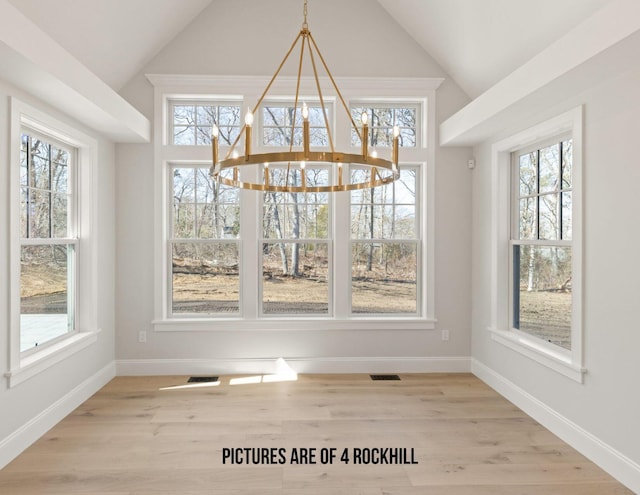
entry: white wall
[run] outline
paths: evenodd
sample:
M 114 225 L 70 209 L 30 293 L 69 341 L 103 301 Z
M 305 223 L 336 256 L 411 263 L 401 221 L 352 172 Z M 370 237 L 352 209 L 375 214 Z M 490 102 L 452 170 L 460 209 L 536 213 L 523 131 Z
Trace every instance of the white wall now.
M 609 462 L 607 452 L 613 460 L 607 468 L 612 472 L 624 465 L 621 475 L 632 473 L 626 480 L 640 490 L 640 396 L 638 392 L 640 336 L 637 309 L 640 298 L 640 271 L 638 215 L 638 187 L 640 180 L 637 143 L 640 126 L 640 72 L 635 66 L 553 108 L 538 107 L 533 115 L 523 116 L 516 127 L 476 147 L 474 151 L 477 162 L 472 181 L 473 263 L 472 353 L 475 360 L 505 379 L 533 404 L 536 400 L 562 416 L 566 426 L 575 431 L 584 430 L 584 440 L 593 435 L 592 446 L 602 442 L 594 451 L 601 464 Z M 492 341 L 487 329 L 490 323 L 490 307 L 491 225 L 491 143 L 580 105 L 584 105 L 583 190 L 584 206 L 584 302 L 584 362 L 587 369 L 583 385 L 568 379 Z
M 116 151 L 117 175 L 117 360 L 157 359 L 265 359 L 281 357 L 316 358 L 409 358 L 470 357 L 470 173 L 466 167 L 468 150 L 436 150 L 436 315 L 439 327 L 451 330 L 451 341 L 442 343 L 439 331 L 311 332 L 276 331 L 195 333 L 150 332 L 153 313 L 153 216 L 154 192 L 150 186 L 153 175 L 153 145 L 118 145 Z M 153 106 L 153 88 L 144 77 L 145 73 L 173 74 L 252 75 L 272 75 L 303 23 L 301 2 L 294 0 L 271 2 L 256 0 L 215 1 L 182 33 L 167 46 L 120 93 L 152 120 Z M 309 26 L 334 76 L 447 77 L 442 70 L 386 13 L 377 2 L 365 0 L 322 0 L 309 6 Z M 454 83 L 447 79 L 436 94 L 437 125 L 469 100 Z M 148 343 L 137 342 L 138 330 L 149 330 Z M 296 68 L 288 66 L 283 73 L 291 76 Z M 184 374 L 193 370 L 182 368 Z
M 85 395 L 93 393 L 92 386 L 101 386 L 100 380 L 108 379 L 108 368 L 113 363 L 115 340 L 115 316 L 114 307 L 115 267 L 114 144 L 102 139 L 94 133 L 15 88 L 0 81 L 0 187 L 0 370 L 8 371 L 9 339 L 9 275 L 9 167 L 16 164 L 9 164 L 9 142 L 10 96 L 14 96 L 85 133 L 98 139 L 98 225 L 94 227 L 98 237 L 98 325 L 101 330 L 95 343 L 45 371 L 10 389 L 4 376 L 0 381 L 0 467 L 26 447 L 25 442 L 33 441 L 62 417 L 72 410 L 74 401 L 86 399 Z

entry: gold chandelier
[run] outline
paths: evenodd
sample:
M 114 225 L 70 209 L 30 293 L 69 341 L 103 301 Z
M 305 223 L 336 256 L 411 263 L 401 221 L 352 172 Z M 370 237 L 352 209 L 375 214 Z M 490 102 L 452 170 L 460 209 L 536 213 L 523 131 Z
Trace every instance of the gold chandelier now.
M 394 126 L 391 159 L 389 160 L 378 157 L 375 151 L 369 152 L 369 135 L 368 116 L 365 111 L 361 117 L 361 128 L 357 126 L 333 77 L 308 27 L 307 18 L 307 0 L 304 0 L 304 19 L 301 29 L 272 78 L 253 109 L 247 111 L 244 125 L 224 158 L 219 160 L 219 130 L 215 124 L 212 130 L 212 150 L 213 158 L 210 173 L 214 180 L 233 187 L 259 191 L 286 192 L 328 192 L 347 191 L 375 187 L 393 182 L 399 177 L 398 157 L 399 137 L 399 126 Z M 289 57 L 299 42 L 300 50 L 292 122 L 290 130 L 289 150 L 274 152 L 253 154 L 251 147 L 254 116 Z M 316 65 L 316 56 L 320 61 L 350 121 L 362 144 L 360 154 L 341 152 L 335 150 L 332 134 Z M 309 111 L 305 102 L 299 110 L 301 79 L 305 48 L 310 60 L 317 91 L 317 96 L 326 128 L 330 151 L 315 151 L 310 149 L 310 134 Z M 307 184 L 305 168 L 322 163 L 332 164 L 334 172 L 329 174 L 329 183 L 325 185 Z M 241 180 L 239 168 L 248 165 L 262 165 L 261 182 L 253 182 Z M 274 184 L 270 179 L 270 166 L 276 164 L 287 164 L 284 184 Z M 294 149 L 294 134 L 298 110 L 303 118 L 302 149 Z M 367 174 L 344 178 L 343 168 L 345 164 L 354 164 L 369 170 Z M 236 148 L 242 136 L 244 136 L 244 154 L 239 154 Z M 223 171 L 232 169 L 231 177 L 223 175 Z M 298 173 L 290 173 L 297 170 L 301 181 L 297 182 Z

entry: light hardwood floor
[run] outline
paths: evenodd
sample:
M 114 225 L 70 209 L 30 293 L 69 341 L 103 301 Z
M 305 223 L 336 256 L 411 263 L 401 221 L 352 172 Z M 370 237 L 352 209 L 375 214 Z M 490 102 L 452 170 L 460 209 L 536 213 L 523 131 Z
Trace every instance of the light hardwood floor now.
M 82 494 L 87 495 L 243 495 L 247 494 L 418 495 L 620 495 L 633 493 L 470 374 L 401 374 L 402 381 L 372 381 L 368 375 L 300 375 L 297 381 L 231 385 L 229 376 L 222 376 L 218 385 L 184 389 L 187 377 L 117 377 L 0 472 L 0 495 Z M 400 448 L 413 449 L 417 464 L 364 465 L 344 464 L 339 458 L 344 448 Z M 286 448 L 286 463 L 270 465 L 223 465 L 223 448 Z M 317 449 L 317 465 L 297 465 L 289 463 L 294 448 Z M 338 456 L 331 464 L 320 464 L 321 450 L 335 448 Z

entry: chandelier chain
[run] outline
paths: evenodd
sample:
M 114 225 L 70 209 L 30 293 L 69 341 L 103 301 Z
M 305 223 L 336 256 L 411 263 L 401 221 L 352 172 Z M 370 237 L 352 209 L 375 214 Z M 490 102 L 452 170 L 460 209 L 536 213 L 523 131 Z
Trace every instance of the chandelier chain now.
M 304 18 L 302 27 L 304 31 L 305 30 L 308 30 L 308 24 L 307 20 L 308 16 L 308 7 L 307 0 L 304 0 L 303 15 Z

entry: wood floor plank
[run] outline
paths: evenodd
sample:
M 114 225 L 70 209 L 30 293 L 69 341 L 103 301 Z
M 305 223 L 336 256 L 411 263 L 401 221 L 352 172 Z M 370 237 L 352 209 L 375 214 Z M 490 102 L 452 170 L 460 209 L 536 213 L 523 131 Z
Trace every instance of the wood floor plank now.
M 628 495 L 632 493 L 591 462 L 470 374 L 402 374 L 400 381 L 372 381 L 368 375 L 300 375 L 297 381 L 240 384 L 231 376 L 221 376 L 219 382 L 205 386 L 190 386 L 184 376 L 154 377 L 117 377 L 0 471 L 0 493 L 15 495 L 245 495 L 249 494 L 416 495 Z M 376 464 L 354 463 L 353 450 L 406 449 L 418 464 Z M 323 450 L 351 453 L 349 465 L 337 459 L 323 464 L 318 457 Z M 294 464 L 292 454 L 315 448 L 314 464 Z M 254 464 L 250 453 L 255 451 L 259 462 L 282 448 L 284 463 Z M 240 449 L 243 464 L 223 463 L 225 448 Z

